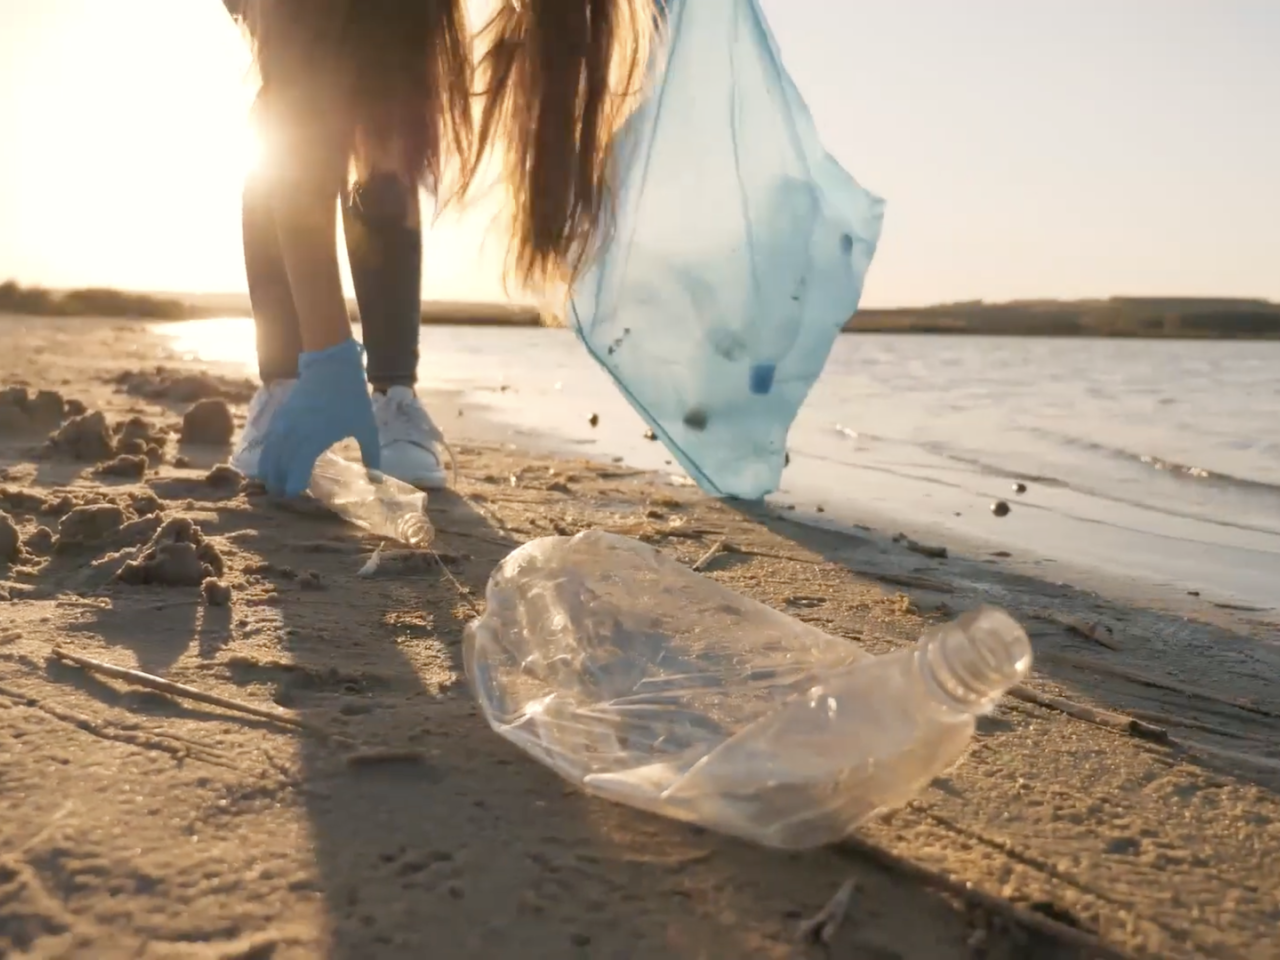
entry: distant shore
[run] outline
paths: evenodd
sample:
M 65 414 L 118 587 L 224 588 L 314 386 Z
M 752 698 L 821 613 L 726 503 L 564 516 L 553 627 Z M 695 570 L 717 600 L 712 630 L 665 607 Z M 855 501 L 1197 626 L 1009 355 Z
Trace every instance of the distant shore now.
M 129 292 L 106 288 L 88 288 L 61 292 L 9 282 L 0 283 L 0 314 L 40 317 L 122 319 L 166 322 L 252 315 L 248 296 L 235 294 L 162 294 Z M 423 304 L 422 323 L 436 325 L 493 326 L 544 326 L 543 314 L 535 307 L 520 303 L 428 301 Z M 349 304 L 353 317 L 359 312 L 352 300 Z
M 845 332 L 884 333 L 918 333 L 1022 336 L 1280 340 L 1280 305 L 1269 301 L 1222 298 L 1152 298 L 1116 297 L 1104 300 L 1068 301 L 1020 301 L 998 304 L 979 301 L 915 308 L 860 310 L 846 325 Z
M 921 307 L 860 310 L 845 326 L 845 332 L 1012 336 L 1280 340 L 1280 304 L 1260 299 L 1220 298 L 1156 298 L 1116 297 L 1103 300 L 986 302 L 978 301 Z M 247 295 L 240 294 L 168 294 L 136 293 L 104 288 L 55 291 L 8 282 L 0 284 L 0 314 L 170 321 L 252 315 Z M 562 322 L 525 303 L 428 301 L 422 305 L 423 325 L 492 326 L 559 326 Z

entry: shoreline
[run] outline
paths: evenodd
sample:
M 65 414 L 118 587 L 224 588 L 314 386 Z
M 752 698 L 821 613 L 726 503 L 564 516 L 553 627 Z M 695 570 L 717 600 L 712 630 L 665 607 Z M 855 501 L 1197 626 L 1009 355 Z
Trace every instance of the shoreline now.
M 1014 330 L 992 329 L 957 329 L 927 325 L 911 326 L 860 324 L 855 322 L 841 331 L 839 336 L 909 336 L 913 335 L 1053 340 L 1138 340 L 1160 342 L 1280 342 L 1280 328 L 1262 333 L 1203 333 L 1187 332 L 1155 333 L 1133 330 L 1083 330 L 1076 332 L 1030 328 Z M 565 325 L 557 319 L 548 320 L 535 308 L 516 311 L 488 311 L 489 304 L 465 304 L 468 309 L 460 316 L 452 310 L 444 311 L 445 317 L 425 309 L 421 323 L 422 327 L 474 327 L 523 329 L 530 328 L 564 329 Z M 41 320 L 75 320 L 89 322 L 132 322 L 152 324 L 176 324 L 195 320 L 252 319 L 247 311 L 194 310 L 175 317 L 139 317 L 128 315 L 117 316 L 98 314 L 28 314 L 10 313 L 0 310 L 0 316 Z M 359 324 L 358 315 L 352 310 L 352 324 Z
M 889 308 L 862 307 L 845 324 L 842 333 L 918 334 L 965 336 L 1220 341 L 1280 341 L 1280 305 L 1260 298 L 1115 296 L 1103 299 L 1071 300 L 1027 300 L 992 303 L 981 301 Z M 55 291 L 8 282 L 0 283 L 0 312 L 46 317 L 145 319 L 160 322 L 251 316 L 247 294 L 210 294 L 133 292 L 102 288 Z M 563 318 L 547 316 L 535 305 L 512 302 L 422 301 L 422 325 L 505 326 L 564 326 Z M 354 299 L 347 300 L 354 321 L 359 312 Z
M 947 539 L 948 557 L 926 556 L 894 537 L 898 524 L 835 531 L 798 522 L 789 511 L 720 503 L 644 469 L 539 453 L 508 427 L 466 407 L 459 490 L 430 497 L 438 559 L 391 548 L 375 578 L 355 574 L 379 543 L 325 515 L 267 502 L 210 474 L 226 448 L 178 443 L 183 413 L 202 391 L 243 421 L 248 384 L 212 365 L 176 359 L 139 324 L 55 324 L 17 336 L 0 321 L 0 381 L 59 391 L 115 424 L 139 417 L 158 441 L 161 461 L 138 477 L 94 476 L 96 461 L 39 454 L 47 429 L 0 433 L 0 488 L 29 552 L 0 573 L 14 599 L 0 605 L 0 740 L 8 754 L 3 789 L 24 799 L 0 831 L 5 897 L 0 897 L 0 947 L 42 955 L 319 958 L 454 956 L 805 957 L 794 930 L 850 878 L 859 888 L 832 950 L 913 960 L 967 960 L 982 942 L 989 957 L 1266 957 L 1280 900 L 1280 750 L 1280 654 L 1272 627 L 1189 598 L 1186 609 L 1065 586 Z M 489 731 L 467 691 L 458 656 L 462 628 L 481 601 L 489 570 L 518 541 L 592 527 L 640 536 L 690 563 L 722 543 L 706 574 L 826 631 L 884 653 L 983 601 L 1005 606 L 1027 627 L 1037 654 L 1027 696 L 1007 698 L 982 724 L 966 760 L 904 808 L 865 826 L 854 844 L 796 856 L 773 853 L 584 797 Z M 363 754 L 284 729 L 100 680 L 48 659 L 52 645 L 299 716 L 374 749 Z M 110 577 L 165 521 L 190 520 L 219 556 L 231 604 L 208 606 L 196 586 L 127 585 Z M 1110 955 L 1035 931 L 1005 904 L 1099 932 Z M 64 498 L 121 520 L 98 539 L 75 540 L 56 515 Z M 995 898 L 986 910 L 937 892 L 941 876 Z M 458 423 L 459 395 L 432 396 L 442 422 Z M 38 528 L 58 531 L 42 548 Z

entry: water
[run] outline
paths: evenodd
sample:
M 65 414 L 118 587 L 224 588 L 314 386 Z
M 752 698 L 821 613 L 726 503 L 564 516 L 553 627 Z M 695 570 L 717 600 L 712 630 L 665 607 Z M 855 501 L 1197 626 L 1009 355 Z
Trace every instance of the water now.
M 821 504 L 825 520 L 848 521 L 877 515 L 911 529 L 957 534 L 1013 553 L 1016 558 L 1056 561 L 1252 606 L 1280 607 L 1280 343 L 1036 339 L 915 335 L 842 336 L 790 436 L 791 463 L 777 499 L 811 511 Z M 619 456 L 638 467 L 672 471 L 662 446 L 643 440 L 644 425 L 570 334 L 553 330 L 431 327 L 423 329 L 422 382 L 430 389 L 457 391 L 466 409 L 511 426 L 519 443 L 603 458 Z M 252 364 L 253 332 L 247 321 L 221 319 L 167 327 L 178 350 L 213 361 Z M 470 428 L 466 417 L 441 426 L 461 440 Z M 1013 511 L 999 520 L 988 509 L 995 499 L 1008 500 Z M 1028 487 L 1021 496 L 1011 490 L 1018 480 Z

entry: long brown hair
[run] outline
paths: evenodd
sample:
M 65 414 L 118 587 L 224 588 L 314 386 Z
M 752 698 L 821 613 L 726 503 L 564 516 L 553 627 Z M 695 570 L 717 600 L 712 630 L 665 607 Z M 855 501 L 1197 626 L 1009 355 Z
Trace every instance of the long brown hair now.
M 464 0 L 243 0 L 244 20 L 254 44 L 255 62 L 262 84 L 261 115 L 267 140 L 305 140 L 281 146 L 282 161 L 287 164 L 298 149 L 322 150 L 332 176 L 346 177 L 359 149 L 394 159 L 397 172 L 414 182 L 423 182 L 444 199 L 465 189 L 472 153 L 472 62 Z M 314 154 L 309 158 L 298 157 L 296 162 L 323 160 Z M 449 173 L 459 174 L 451 184 Z
M 610 227 L 609 145 L 640 93 L 650 50 L 656 32 L 655 0 L 500 0 L 500 7 L 480 32 L 479 77 L 483 98 L 469 180 L 489 155 L 497 156 L 512 203 L 513 227 L 511 258 L 516 279 L 527 284 L 564 279 L 579 269 Z

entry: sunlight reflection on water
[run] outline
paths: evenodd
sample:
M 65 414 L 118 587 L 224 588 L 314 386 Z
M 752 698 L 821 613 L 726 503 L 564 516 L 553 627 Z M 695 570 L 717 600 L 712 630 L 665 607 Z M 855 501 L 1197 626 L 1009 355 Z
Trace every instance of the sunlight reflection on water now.
M 196 360 L 215 363 L 227 363 L 242 366 L 250 373 L 256 372 L 257 359 L 253 320 L 249 318 L 208 318 L 158 326 L 157 330 L 169 340 L 170 347 L 185 360 Z

